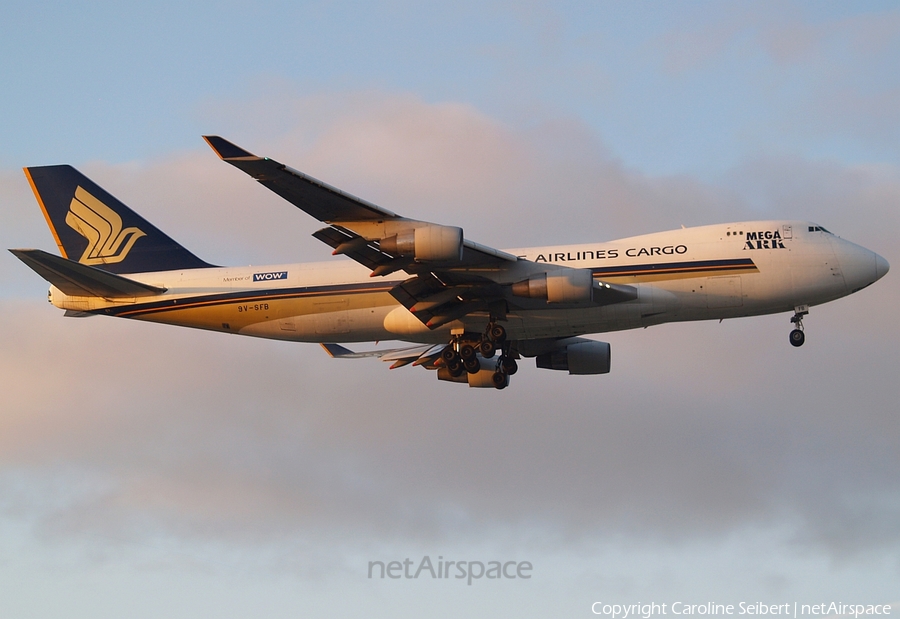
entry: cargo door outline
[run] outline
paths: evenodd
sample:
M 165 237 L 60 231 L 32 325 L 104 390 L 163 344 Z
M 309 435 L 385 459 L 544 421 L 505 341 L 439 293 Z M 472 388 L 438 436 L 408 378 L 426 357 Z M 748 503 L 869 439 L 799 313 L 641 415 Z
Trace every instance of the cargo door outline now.
M 707 302 L 708 309 L 718 309 L 739 307 L 743 306 L 741 276 L 724 276 L 722 277 L 713 277 L 707 278 L 706 292 Z
M 350 332 L 350 322 L 349 313 L 347 310 L 349 304 L 347 298 L 342 299 L 324 300 L 313 303 L 314 321 L 314 329 L 317 334 L 341 334 Z

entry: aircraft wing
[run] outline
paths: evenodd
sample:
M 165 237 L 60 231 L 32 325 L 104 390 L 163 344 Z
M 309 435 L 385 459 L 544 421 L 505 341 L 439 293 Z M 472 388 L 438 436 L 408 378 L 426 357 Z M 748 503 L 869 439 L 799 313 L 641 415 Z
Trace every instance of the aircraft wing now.
M 517 264 L 524 266 L 524 260 L 508 253 L 464 239 L 461 229 L 403 217 L 338 189 L 271 159 L 257 156 L 218 136 L 203 137 L 221 159 L 243 171 L 274 192 L 317 219 L 329 225 L 312 235 L 333 248 L 333 254 L 344 254 L 370 269 L 374 278 L 403 270 L 411 276 L 389 292 L 429 328 L 434 329 L 472 313 L 483 312 L 502 319 L 510 308 L 521 307 L 522 299 L 513 297 L 508 286 L 499 285 L 495 276 Z M 632 289 L 625 296 L 605 294 L 606 303 L 620 302 L 637 296 Z M 544 266 L 534 265 L 534 271 L 542 271 Z
M 319 220 L 329 222 L 374 220 L 398 217 L 394 213 L 358 198 L 273 160 L 256 156 L 218 136 L 203 136 L 220 158 L 243 171 L 274 192 Z
M 381 248 L 378 241 L 400 230 L 435 225 L 403 217 L 390 211 L 347 193 L 271 159 L 257 156 L 218 136 L 203 137 L 221 159 L 248 174 L 269 189 L 322 222 L 333 224 L 313 235 L 335 248 L 335 254 L 345 254 L 368 267 L 379 270 L 373 275 L 382 275 L 414 265 L 415 260 L 395 255 Z M 462 255 L 456 260 L 448 261 L 447 267 L 470 267 L 518 261 L 516 256 L 464 239 Z

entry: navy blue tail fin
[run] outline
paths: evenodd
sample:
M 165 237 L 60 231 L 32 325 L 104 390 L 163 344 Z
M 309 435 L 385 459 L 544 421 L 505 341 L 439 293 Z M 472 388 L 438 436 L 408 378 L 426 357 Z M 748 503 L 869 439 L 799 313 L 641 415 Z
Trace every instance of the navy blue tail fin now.
M 119 274 L 213 267 L 187 250 L 74 168 L 68 165 L 24 168 L 26 174 L 63 257 L 110 272 Z

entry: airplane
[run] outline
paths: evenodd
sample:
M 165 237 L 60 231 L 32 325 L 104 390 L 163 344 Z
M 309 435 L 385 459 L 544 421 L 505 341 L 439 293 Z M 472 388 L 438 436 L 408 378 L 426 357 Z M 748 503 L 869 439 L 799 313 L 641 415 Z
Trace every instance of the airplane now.
M 883 277 L 890 270 L 886 259 L 811 222 L 772 220 L 705 225 L 597 243 L 498 250 L 468 239 L 461 228 L 407 218 L 349 194 L 269 158 L 259 157 L 218 136 L 203 136 L 210 147 L 222 159 L 326 225 L 311 235 L 352 260 L 253 267 L 218 267 L 200 259 L 68 164 L 23 169 L 62 256 L 36 249 L 9 250 L 51 284 L 48 300 L 68 316 L 107 315 L 271 339 L 318 343 L 334 358 L 379 357 L 395 368 L 411 364 L 435 371 L 438 379 L 477 387 L 506 388 L 523 358 L 534 358 L 537 367 L 582 375 L 606 374 L 611 366 L 610 344 L 582 336 L 672 322 L 722 319 L 793 311 L 790 343 L 797 348 L 805 342 L 803 319 L 811 307 L 855 293 Z M 355 353 L 341 344 L 398 340 L 414 345 Z

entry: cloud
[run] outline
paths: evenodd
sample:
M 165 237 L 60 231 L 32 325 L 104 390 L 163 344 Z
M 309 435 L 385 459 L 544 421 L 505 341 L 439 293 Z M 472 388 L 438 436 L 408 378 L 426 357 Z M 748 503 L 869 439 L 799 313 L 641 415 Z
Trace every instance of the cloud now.
M 0 421 L 0 482 L 7 491 L 6 509 L 31 512 L 41 534 L 63 538 L 88 532 L 123 530 L 235 542 L 319 537 L 382 543 L 493 539 L 499 531 L 521 540 L 537 534 L 575 546 L 599 538 L 706 540 L 751 527 L 791 527 L 803 543 L 842 554 L 871 548 L 896 549 L 900 538 L 891 525 L 900 515 L 897 444 L 895 369 L 898 332 L 888 309 L 900 301 L 889 277 L 867 291 L 813 311 L 808 321 L 809 344 L 799 351 L 789 348 L 787 316 L 668 326 L 604 336 L 615 348 L 613 374 L 601 377 L 570 377 L 525 366 L 504 393 L 440 383 L 417 367 L 389 372 L 383 363 L 331 361 L 316 346 L 270 342 L 104 318 L 64 319 L 40 298 L 3 300 L 0 328 L 0 389 L 6 399 Z M 689 178 L 653 178 L 625 168 L 605 151 L 602 141 L 576 121 L 551 121 L 526 131 L 505 125 L 470 106 L 371 93 L 280 101 L 283 136 L 231 136 L 239 143 L 405 215 L 463 225 L 478 241 L 501 245 L 595 239 L 760 214 L 810 217 L 900 262 L 892 248 L 900 174 L 892 167 L 852 167 L 800 160 L 750 161 L 713 185 Z M 116 167 L 96 162 L 85 171 L 206 258 L 328 255 L 309 235 L 316 223 L 200 148 L 162 160 Z M 241 116 L 238 106 L 218 114 Z M 29 483 L 42 492 L 22 494 Z
M 900 47 L 900 12 L 892 10 L 846 17 L 815 23 L 791 20 L 786 23 L 771 23 L 760 32 L 760 45 L 793 77 L 801 68 L 808 88 L 807 94 L 796 101 L 797 110 L 789 110 L 782 122 L 785 131 L 802 131 L 806 138 L 827 143 L 829 138 L 851 138 L 858 145 L 863 144 L 896 158 L 900 121 L 900 89 L 893 66 Z
M 676 99 L 687 89 L 701 93 L 690 101 L 692 106 L 704 105 L 695 99 L 716 102 L 723 109 L 709 108 L 713 116 L 727 109 L 731 126 L 741 121 L 741 143 L 769 152 L 778 147 L 810 153 L 822 152 L 887 157 L 896 163 L 900 121 L 900 87 L 894 67 L 900 47 L 900 12 L 892 9 L 849 15 L 822 10 L 798 9 L 796 5 L 756 3 L 748 6 L 734 5 L 691 15 L 689 25 L 680 20 L 648 42 L 650 62 L 660 67 L 665 77 L 664 86 Z M 708 82 L 707 89 L 696 89 L 699 82 Z
M 757 216 L 776 218 L 790 212 L 792 217 L 814 220 L 844 237 L 861 243 L 888 257 L 893 244 L 891 229 L 900 224 L 900 217 L 896 207 L 900 192 L 900 171 L 897 166 L 882 164 L 848 165 L 826 160 L 811 161 L 798 157 L 770 157 L 749 160 L 724 175 L 723 184 L 751 205 Z
M 624 167 L 607 152 L 603 143 L 586 125 L 571 119 L 547 120 L 526 130 L 508 126 L 468 105 L 454 102 L 429 104 L 414 96 L 367 92 L 279 98 L 268 92 L 259 99 L 230 105 L 212 104 L 204 113 L 225 129 L 220 133 L 256 154 L 269 156 L 351 193 L 404 215 L 442 221 L 449 212 L 470 238 L 499 247 L 577 242 L 615 238 L 655 230 L 727 219 L 723 209 L 738 206 L 730 195 L 686 177 L 651 178 Z M 82 170 L 116 196 L 205 260 L 219 264 L 269 263 L 326 259 L 321 245 L 308 236 L 322 226 L 316 221 L 223 162 L 198 137 L 198 148 L 158 160 L 113 165 L 99 161 L 82 165 Z M 34 203 L 23 180 L 15 181 L 16 220 L 31 222 L 36 245 L 51 248 L 33 213 Z M 228 131 L 253 114 L 257 137 L 244 137 L 247 129 Z M 513 224 L 520 221 L 533 222 L 526 227 Z
M 880 59 L 900 42 L 900 13 L 896 9 L 823 20 L 814 22 L 795 15 L 787 19 L 770 19 L 760 33 L 760 40 L 769 54 L 778 61 L 787 63 L 805 61 L 817 56 L 831 55 L 836 51 L 852 56 L 853 61 Z
M 883 62 L 900 41 L 900 12 L 893 9 L 850 15 L 841 14 L 833 15 L 826 11 L 807 11 L 791 5 L 767 3 L 751 3 L 703 10 L 679 16 L 686 22 L 673 22 L 673 27 L 662 32 L 654 43 L 667 69 L 674 74 L 698 70 L 709 64 L 727 61 L 730 52 L 740 50 L 746 53 L 762 52 L 777 63 L 784 65 L 819 65 L 825 58 L 840 59 L 841 63 Z M 690 29 L 684 26 L 689 19 Z
M 604 239 L 646 231 L 648 226 L 671 226 L 722 215 L 715 212 L 734 203 L 726 196 L 687 177 L 651 178 L 626 168 L 610 154 L 601 140 L 586 124 L 570 118 L 546 119 L 526 129 L 509 126 L 468 105 L 456 103 L 431 104 L 413 96 L 363 92 L 280 99 L 278 106 L 264 114 L 265 126 L 257 128 L 261 134 L 278 134 L 264 146 L 251 146 L 327 182 L 397 212 L 435 220 L 452 211 L 472 238 L 489 239 L 488 244 L 508 246 L 527 240 L 531 244 L 571 241 L 572 230 L 600 230 Z M 227 107 L 214 106 L 206 113 L 223 126 L 236 125 L 248 110 L 264 106 L 272 95 L 265 93 L 258 99 Z M 532 221 L 530 226 L 514 226 L 511 221 Z

